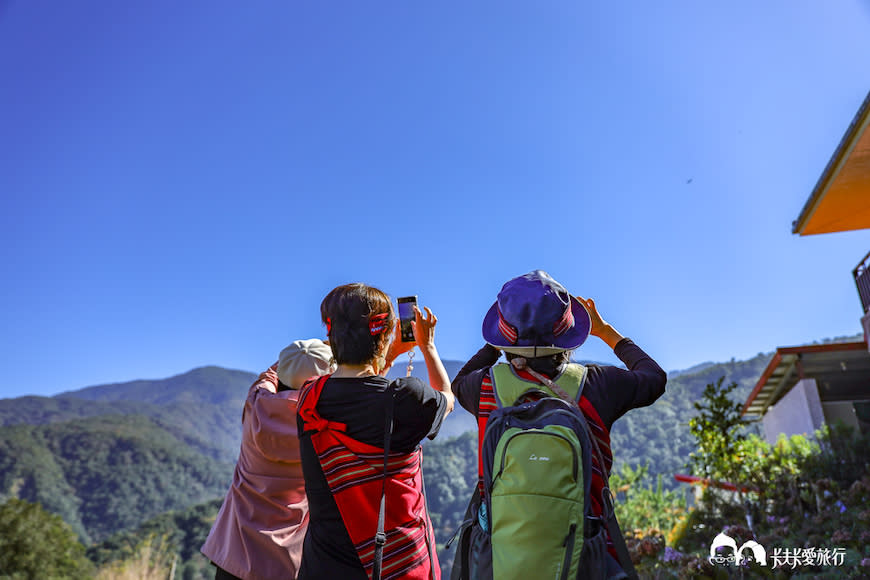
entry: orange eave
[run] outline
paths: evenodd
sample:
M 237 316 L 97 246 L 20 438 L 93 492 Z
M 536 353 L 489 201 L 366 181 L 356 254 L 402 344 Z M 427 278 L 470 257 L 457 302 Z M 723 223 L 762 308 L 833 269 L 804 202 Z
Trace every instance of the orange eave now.
M 779 366 L 785 355 L 827 352 L 858 351 L 865 351 L 868 345 L 862 341 L 860 342 L 838 343 L 833 343 L 788 347 L 779 347 L 753 389 L 743 407 L 741 411 L 741 415 L 746 415 L 753 403 Z
M 870 94 L 869 92 L 822 174 L 798 218 L 793 224 L 793 233 L 804 235 L 838 232 L 870 228 L 870 132 L 867 128 L 870 123 Z

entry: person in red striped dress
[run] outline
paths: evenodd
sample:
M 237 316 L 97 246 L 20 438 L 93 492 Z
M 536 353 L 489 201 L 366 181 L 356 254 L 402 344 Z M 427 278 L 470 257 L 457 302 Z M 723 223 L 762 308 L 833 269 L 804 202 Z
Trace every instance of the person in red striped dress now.
M 437 319 L 427 307 L 425 316 L 417 309 L 414 327 L 415 342 L 400 342 L 397 321 L 390 298 L 378 289 L 362 284 L 350 284 L 334 288 L 321 303 L 321 314 L 338 369 L 333 374 L 305 384 L 300 395 L 298 421 L 303 470 L 310 513 L 309 527 L 304 542 L 299 579 L 366 579 L 374 576 L 380 500 L 384 496 L 382 578 L 423 579 L 440 578 L 435 542 L 423 492 L 420 441 L 436 436 L 445 416 L 452 410 L 454 400 L 447 375 L 435 347 L 434 332 Z M 414 376 L 390 381 L 384 377 L 395 357 L 417 345 L 421 350 L 428 370 L 429 386 Z M 385 478 L 385 433 L 391 433 Z

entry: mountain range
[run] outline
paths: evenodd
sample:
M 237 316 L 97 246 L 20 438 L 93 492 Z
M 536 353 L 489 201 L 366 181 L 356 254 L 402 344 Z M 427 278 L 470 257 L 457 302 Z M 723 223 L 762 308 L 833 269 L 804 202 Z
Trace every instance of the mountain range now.
M 240 444 L 242 407 L 255 373 L 208 365 L 167 379 L 134 381 L 95 386 L 48 397 L 29 396 L 0 400 L 0 502 L 11 496 L 40 504 L 69 523 L 85 544 L 95 545 L 132 530 L 168 512 L 177 514 L 201 504 L 222 498 L 229 484 Z M 652 406 L 632 411 L 616 423 L 611 435 L 616 463 L 649 464 L 651 475 L 663 474 L 666 487 L 677 487 L 672 475 L 683 471 L 694 445 L 687 424 L 706 384 L 721 378 L 739 383 L 735 398 L 744 400 L 770 359 L 771 353 L 760 353 L 749 360 L 702 364 L 670 374 L 666 394 Z M 433 520 L 442 522 L 444 534 L 461 517 L 462 493 L 473 481 L 473 469 L 457 469 L 443 454 L 473 453 L 475 446 L 465 437 L 450 445 L 451 439 L 477 428 L 474 418 L 459 407 L 446 420 L 428 455 L 427 489 L 432 499 Z M 449 377 L 455 376 L 463 362 L 444 361 Z M 413 375 L 426 379 L 425 365 L 420 361 L 414 365 Z M 406 366 L 400 360 L 389 376 L 404 376 Z M 457 463 L 466 466 L 474 459 L 466 457 Z

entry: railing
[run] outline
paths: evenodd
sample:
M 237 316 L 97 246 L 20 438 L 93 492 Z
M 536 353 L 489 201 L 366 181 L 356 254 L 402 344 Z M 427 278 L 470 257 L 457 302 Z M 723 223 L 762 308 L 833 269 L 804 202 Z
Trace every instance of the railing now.
M 865 314 L 870 312 L 870 253 L 868 253 L 853 271 L 853 276 L 855 280 L 862 305 Z

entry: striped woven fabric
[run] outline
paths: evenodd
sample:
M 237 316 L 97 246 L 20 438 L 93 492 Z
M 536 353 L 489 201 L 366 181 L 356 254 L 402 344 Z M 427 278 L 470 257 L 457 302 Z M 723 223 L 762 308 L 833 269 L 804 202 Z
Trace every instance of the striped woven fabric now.
M 592 478 L 590 494 L 590 498 L 592 513 L 597 516 L 603 517 L 602 497 L 604 493 L 610 493 L 608 483 L 613 461 L 609 433 L 592 404 L 583 396 L 579 403 L 580 408 L 586 417 L 594 443 L 597 443 L 604 461 L 604 472 L 602 473 L 597 453 L 592 453 Z M 607 539 L 606 546 L 611 555 L 619 562 L 619 558 L 608 529 L 606 533 Z
M 593 444 L 597 444 L 604 461 L 604 473 L 601 468 L 598 454 L 593 451 L 591 459 L 592 471 L 592 478 L 590 494 L 591 508 L 594 515 L 601 517 L 603 513 L 602 497 L 604 493 L 609 493 L 609 488 L 607 484 L 611 470 L 613 461 L 609 433 L 600 418 L 596 410 L 585 397 L 581 397 L 579 404 L 580 408 L 587 420 L 593 440 Z M 613 545 L 608 533 L 607 543 L 608 549 L 613 550 Z M 613 555 L 617 557 L 614 550 Z
M 494 393 L 490 374 L 487 374 L 482 381 L 479 400 L 478 419 L 479 436 L 478 441 L 478 487 L 481 499 L 485 497 L 484 481 L 484 477 L 482 457 L 483 437 L 490 414 L 497 408 L 497 404 Z
M 386 489 L 385 534 L 381 578 L 385 580 L 400 578 L 410 580 L 423 580 L 440 577 L 440 569 L 434 548 L 435 540 L 422 493 L 422 448 L 418 446 L 412 453 L 390 453 L 387 462 L 387 479 L 384 483 L 384 450 L 353 439 L 345 433 L 345 425 L 325 420 L 317 411 L 316 404 L 328 376 L 304 385 L 299 398 L 298 411 L 303 420 L 305 433 L 312 431 L 311 440 L 322 470 L 342 517 L 343 522 L 367 575 L 371 578 L 373 568 L 378 515 L 382 489 Z
M 377 453 L 355 453 L 343 444 L 337 444 L 325 448 L 322 453 L 318 451 L 318 457 L 331 492 L 335 494 L 355 485 L 369 481 L 376 480 L 380 481 L 383 476 L 383 452 Z M 411 476 L 420 469 L 421 461 L 421 451 L 419 449 L 411 454 L 390 453 L 387 465 L 387 472 L 389 477 L 396 477 L 400 475 Z
M 426 534 L 426 529 L 416 525 L 409 521 L 406 525 L 391 529 L 386 532 L 386 541 L 384 549 L 384 557 L 382 565 L 382 580 L 389 580 L 395 578 L 425 578 L 429 576 L 411 575 L 413 571 L 428 563 L 429 557 Z M 367 573 L 371 578 L 375 548 L 374 538 L 354 546 Z

